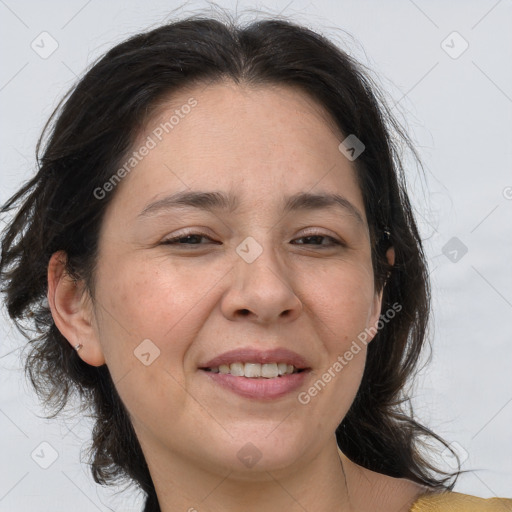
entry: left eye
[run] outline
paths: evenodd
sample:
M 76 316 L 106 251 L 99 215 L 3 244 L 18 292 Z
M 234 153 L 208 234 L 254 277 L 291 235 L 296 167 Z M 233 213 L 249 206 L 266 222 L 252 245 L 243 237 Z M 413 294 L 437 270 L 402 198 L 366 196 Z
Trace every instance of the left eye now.
M 329 244 L 323 244 L 321 243 L 317 245 L 330 246 L 337 245 L 341 245 L 341 242 L 330 236 L 317 234 L 318 235 L 309 235 L 295 239 L 298 240 L 314 240 L 319 241 L 320 239 L 329 240 Z M 309 245 L 311 244 L 306 244 L 300 243 L 297 245 Z M 313 244 L 316 245 L 318 244 Z
M 161 244 L 168 245 L 205 245 L 200 242 L 201 239 L 207 239 L 214 242 L 211 238 L 206 235 L 199 233 L 191 233 L 164 240 Z M 305 236 L 295 239 L 296 240 L 310 241 L 311 243 L 300 242 L 295 245 L 317 245 L 326 247 L 337 245 L 342 245 L 342 243 L 333 237 L 321 234 L 314 234 Z M 329 243 L 322 243 L 322 240 L 327 240 Z

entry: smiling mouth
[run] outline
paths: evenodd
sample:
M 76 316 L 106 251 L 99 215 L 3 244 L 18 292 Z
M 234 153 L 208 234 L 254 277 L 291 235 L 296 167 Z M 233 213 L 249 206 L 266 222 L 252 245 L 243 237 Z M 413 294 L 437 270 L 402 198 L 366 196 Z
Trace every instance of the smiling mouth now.
M 223 374 L 229 374 L 233 376 L 251 378 L 251 379 L 258 378 L 270 379 L 303 372 L 305 368 L 297 368 L 291 364 L 283 363 L 263 363 L 265 364 L 246 362 L 248 363 L 236 362 L 229 365 L 224 364 L 216 367 L 199 368 L 202 370 L 207 372 Z

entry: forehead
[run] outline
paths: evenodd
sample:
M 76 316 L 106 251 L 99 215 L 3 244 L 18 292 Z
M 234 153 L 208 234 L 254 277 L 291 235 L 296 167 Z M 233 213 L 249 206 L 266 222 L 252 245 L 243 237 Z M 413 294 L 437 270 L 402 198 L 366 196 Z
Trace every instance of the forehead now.
M 302 192 L 315 192 L 315 188 L 341 193 L 362 206 L 362 200 L 353 165 L 339 150 L 338 146 L 344 138 L 327 111 L 313 99 L 299 89 L 286 86 L 264 85 L 256 87 L 225 82 L 190 87 L 160 101 L 131 150 L 134 151 L 146 145 L 152 147 L 132 170 L 122 184 L 138 196 L 153 199 L 161 193 L 188 190 L 238 190 L 241 201 L 258 197 L 262 205 L 273 197 L 277 199 Z
M 215 114 L 217 118 L 225 120 L 230 118 L 235 124 L 250 118 L 275 122 L 281 117 L 281 126 L 286 126 L 288 132 L 291 127 L 286 118 L 282 118 L 283 113 L 289 116 L 292 110 L 296 116 L 304 116 L 304 121 L 310 124 L 313 118 L 333 132 L 338 138 L 342 135 L 335 121 L 322 104 L 297 85 L 293 84 L 289 85 L 274 83 L 258 84 L 236 83 L 228 79 L 221 79 L 214 82 L 191 84 L 160 98 L 152 105 L 147 118 L 150 124 L 156 125 L 169 119 L 169 114 L 177 111 L 193 98 L 197 101 L 197 105 L 191 110 L 193 115 L 186 115 L 191 125 L 200 119 L 200 111 L 204 114 Z M 212 129 L 216 125 L 212 120 Z

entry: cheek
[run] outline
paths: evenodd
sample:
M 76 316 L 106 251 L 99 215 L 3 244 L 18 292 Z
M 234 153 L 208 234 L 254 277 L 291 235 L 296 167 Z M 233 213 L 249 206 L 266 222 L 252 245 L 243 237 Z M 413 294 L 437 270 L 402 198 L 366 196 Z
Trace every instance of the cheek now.
M 315 296 L 317 320 L 315 330 L 322 344 L 323 354 L 322 363 L 312 376 L 310 384 L 298 397 L 299 402 L 312 417 L 327 431 L 334 431 L 346 415 L 351 406 L 359 388 L 365 367 L 367 347 L 361 338 L 367 328 L 370 315 L 371 303 L 366 294 L 358 292 L 348 286 L 343 290 L 334 289 L 335 285 L 331 283 L 332 292 L 326 293 L 317 292 Z
M 372 270 L 365 264 L 344 262 L 338 266 L 334 265 L 324 271 L 307 273 L 302 285 L 303 295 L 302 299 L 322 322 L 327 330 L 327 339 L 332 339 L 334 344 L 342 346 L 354 336 L 369 326 L 375 307 L 375 295 Z
M 99 314 L 99 334 L 110 371 L 119 373 L 140 363 L 135 357 L 137 353 L 147 347 L 152 357 L 164 356 L 171 366 L 181 365 L 185 353 L 204 321 L 203 317 L 205 298 L 219 280 L 215 273 L 185 271 L 153 262 L 119 259 L 115 266 L 98 270 L 98 286 L 96 296 Z
M 98 270 L 102 286 L 97 288 L 97 297 L 99 316 L 99 336 L 107 364 L 116 388 L 132 419 L 141 428 L 148 428 L 143 418 L 151 417 L 166 424 L 169 417 L 175 417 L 177 411 L 186 409 L 185 377 L 183 369 L 184 358 L 200 327 L 204 323 L 201 319 L 201 299 L 212 286 L 208 279 L 177 271 L 171 276 L 158 265 L 121 261 L 107 274 Z
M 341 266 L 324 274 L 317 274 L 315 278 L 305 282 L 304 289 L 308 291 L 308 305 L 313 314 L 313 321 L 315 325 L 315 331 L 322 342 L 325 351 L 320 370 L 315 377 L 321 381 L 316 388 L 324 393 L 322 386 L 328 387 L 326 395 L 333 395 L 332 402 L 328 399 L 325 403 L 335 403 L 345 414 L 357 391 L 365 366 L 367 348 L 366 343 L 370 341 L 369 330 L 374 312 L 375 298 L 372 273 L 363 265 L 356 264 Z

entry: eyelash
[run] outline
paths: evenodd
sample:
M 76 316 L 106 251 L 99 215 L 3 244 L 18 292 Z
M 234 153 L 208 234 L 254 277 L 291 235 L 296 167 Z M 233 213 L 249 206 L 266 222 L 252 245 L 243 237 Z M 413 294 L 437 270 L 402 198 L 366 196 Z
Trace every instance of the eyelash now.
M 186 248 L 190 248 L 192 246 L 200 246 L 206 244 L 178 244 L 177 242 L 180 240 L 192 237 L 196 237 L 209 238 L 207 239 L 212 240 L 209 236 L 203 233 L 195 232 L 185 233 L 169 239 L 162 241 L 161 245 L 175 245 L 190 246 Z M 329 245 L 318 244 L 318 247 L 322 247 L 327 248 L 335 246 L 345 246 L 345 244 L 339 240 L 320 232 L 313 232 L 296 239 L 295 240 L 305 239 L 318 237 L 327 239 L 331 241 Z M 297 244 L 300 245 L 310 245 L 308 244 Z

